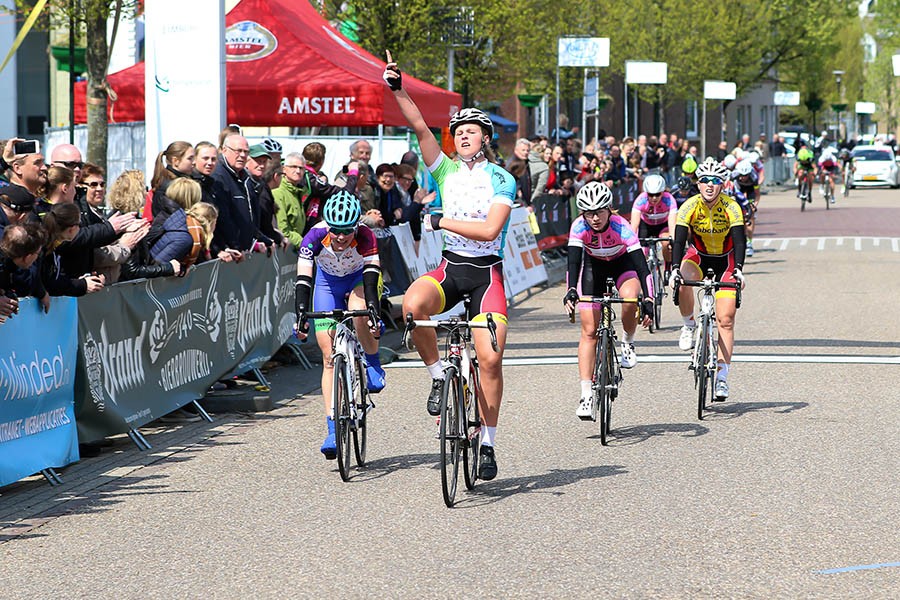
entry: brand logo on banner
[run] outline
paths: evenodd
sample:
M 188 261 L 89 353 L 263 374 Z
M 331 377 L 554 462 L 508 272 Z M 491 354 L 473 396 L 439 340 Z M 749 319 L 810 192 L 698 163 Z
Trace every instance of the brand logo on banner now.
M 257 60 L 270 55 L 277 49 L 278 43 L 277 39 L 271 31 L 254 21 L 241 21 L 227 28 L 225 32 L 225 46 L 227 61 L 240 62 Z
M 353 114 L 357 112 L 355 106 L 356 100 L 356 96 L 326 97 L 294 97 L 293 99 L 286 97 L 282 97 L 277 114 Z

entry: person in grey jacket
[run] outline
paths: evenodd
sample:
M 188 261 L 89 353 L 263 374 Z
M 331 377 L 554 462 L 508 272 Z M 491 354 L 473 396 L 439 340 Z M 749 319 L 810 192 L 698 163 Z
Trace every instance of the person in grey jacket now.
M 548 180 L 549 172 L 549 166 L 543 157 L 543 147 L 539 145 L 535 145 L 528 155 L 528 163 L 531 175 L 531 183 L 532 193 L 530 198 L 525 200 L 529 206 L 533 203 L 536 197 L 543 194 Z

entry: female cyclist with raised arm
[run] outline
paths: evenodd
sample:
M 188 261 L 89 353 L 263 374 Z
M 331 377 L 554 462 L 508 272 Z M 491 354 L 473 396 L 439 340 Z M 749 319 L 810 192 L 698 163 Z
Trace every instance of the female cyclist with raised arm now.
M 455 161 L 445 155 L 414 102 L 402 87 L 400 71 L 388 52 L 384 78 L 392 90 L 401 111 L 416 135 L 425 164 L 436 180 L 441 194 L 443 215 L 425 214 L 423 226 L 426 231 L 443 230 L 443 260 L 436 269 L 418 278 L 404 294 L 403 315 L 411 313 L 415 319 L 427 319 L 456 305 L 467 292 L 471 298 L 471 321 L 485 320 L 491 312 L 496 326 L 498 352 L 493 352 L 489 331 L 475 328 L 473 338 L 480 366 L 482 393 L 482 445 L 479 452 L 479 479 L 490 480 L 496 476 L 497 468 L 494 452 L 494 442 L 503 389 L 502 358 L 507 332 L 507 309 L 502 270 L 502 253 L 509 219 L 516 192 L 514 179 L 507 171 L 487 160 L 494 127 L 485 112 L 471 108 L 462 109 L 451 117 L 449 125 L 457 156 Z M 432 380 L 427 406 L 428 414 L 440 415 L 440 398 L 443 376 L 435 329 L 417 328 L 412 331 L 412 338 Z
M 673 268 L 670 280 L 672 286 L 683 278 L 689 280 L 700 280 L 711 267 L 718 282 L 739 282 L 743 288 L 745 282 L 742 270 L 745 257 L 746 241 L 742 209 L 736 200 L 721 192 L 728 173 L 727 168 L 710 156 L 697 169 L 699 193 L 686 201 L 678 211 L 673 247 Z M 716 292 L 716 316 L 719 336 L 718 351 L 718 365 L 715 390 L 716 399 L 723 402 L 729 395 L 727 380 L 731 361 L 734 338 L 733 330 L 736 311 L 736 290 L 722 289 Z M 679 289 L 679 308 L 684 321 L 678 345 L 683 350 L 689 350 L 693 347 L 696 322 L 693 315 L 694 295 L 691 288 L 685 286 Z M 685 253 L 685 247 L 690 238 L 690 244 Z
M 361 207 L 358 199 L 347 190 L 341 190 L 326 201 L 323 211 L 323 220 L 311 228 L 304 237 L 299 249 L 295 294 L 295 308 L 297 320 L 297 335 L 301 340 L 306 338 L 309 328 L 306 318 L 306 311 L 328 311 L 336 309 L 369 310 L 369 318 L 356 318 L 355 329 L 366 356 L 368 389 L 373 393 L 381 391 L 385 385 L 385 374 L 379 360 L 377 335 L 380 335 L 379 308 L 381 272 L 375 235 L 367 226 L 360 224 Z M 316 338 L 323 357 L 323 369 L 321 383 L 326 415 L 327 435 L 320 449 L 327 459 L 336 459 L 335 429 L 332 411 L 333 364 L 331 360 L 332 338 L 336 324 L 326 320 L 316 326 Z M 313 265 L 317 265 L 313 287 Z
M 651 237 L 664 237 L 674 231 L 677 208 L 676 199 L 666 190 L 665 179 L 660 175 L 648 175 L 643 183 L 643 191 L 635 200 L 632 209 L 630 222 L 631 228 L 640 238 Z M 666 272 L 671 268 L 671 250 L 669 242 L 663 242 L 662 246 Z
M 578 356 L 581 395 L 576 415 L 582 419 L 590 419 L 592 411 L 591 396 L 592 373 L 598 340 L 596 336 L 600 314 L 600 305 L 577 302 L 580 296 L 600 295 L 605 292 L 607 279 L 612 277 L 621 298 L 635 298 L 643 292 L 642 311 L 644 317 L 642 326 L 649 327 L 654 308 L 651 275 L 637 236 L 624 218 L 612 212 L 612 193 L 606 185 L 598 182 L 588 182 L 576 195 L 576 204 L 581 214 L 573 223 L 570 229 L 568 245 L 568 268 L 567 275 L 568 289 L 563 301 L 569 310 L 579 309 L 581 326 Z M 632 368 L 637 361 L 634 345 L 634 337 L 637 326 L 637 306 L 633 304 L 622 304 L 622 322 L 624 334 L 621 350 L 621 367 Z

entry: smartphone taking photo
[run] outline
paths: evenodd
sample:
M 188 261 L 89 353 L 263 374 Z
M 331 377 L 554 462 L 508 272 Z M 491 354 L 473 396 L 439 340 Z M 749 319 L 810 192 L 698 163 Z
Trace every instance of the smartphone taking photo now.
M 23 141 L 14 142 L 14 155 L 35 154 L 39 153 L 39 140 L 25 140 Z

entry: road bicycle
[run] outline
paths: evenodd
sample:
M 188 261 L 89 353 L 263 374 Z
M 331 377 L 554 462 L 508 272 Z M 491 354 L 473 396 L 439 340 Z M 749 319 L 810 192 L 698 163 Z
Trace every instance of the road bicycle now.
M 826 209 L 830 211 L 830 206 L 834 201 L 834 180 L 831 173 L 825 172 L 823 176 L 822 193 L 826 205 Z
M 417 326 L 443 330 L 446 334 L 446 343 L 439 423 L 441 475 L 443 499 L 447 507 L 453 507 L 457 489 L 459 468 L 462 463 L 466 488 L 470 491 L 475 487 L 478 471 L 482 431 L 480 403 L 483 399 L 478 362 L 472 342 L 472 330 L 480 328 L 489 330 L 492 348 L 495 352 L 499 351 L 496 334 L 496 324 L 491 313 L 487 313 L 485 321 L 472 321 L 464 320 L 470 309 L 470 295 L 463 296 L 465 312 L 461 315 L 439 320 L 414 320 L 411 312 L 407 314 L 402 342 L 409 349 L 409 335 Z
M 666 294 L 666 282 L 668 278 L 668 273 L 665 268 L 665 262 L 662 255 L 662 243 L 667 242 L 672 243 L 672 237 L 648 237 L 639 239 L 641 243 L 648 245 L 649 250 L 647 260 L 652 280 L 654 299 L 654 313 L 651 320 L 650 331 L 652 333 L 660 328 L 661 316 L 661 310 L 664 298 Z
M 801 211 L 805 211 L 806 204 L 811 201 L 811 189 L 810 180 L 811 176 L 810 172 L 801 169 L 798 184 L 799 197 L 801 201 Z
M 358 468 L 364 466 L 366 459 L 367 431 L 367 415 L 375 407 L 368 389 L 364 351 L 357 337 L 353 319 L 360 317 L 370 317 L 368 310 L 336 310 L 307 312 L 306 317 L 310 319 L 329 319 L 336 322 L 336 328 L 332 338 L 332 347 L 331 354 L 333 365 L 332 401 L 338 469 L 343 481 L 348 481 L 350 477 L 351 457 L 350 452 L 351 440 Z
M 736 282 L 721 282 L 715 280 L 715 274 L 712 269 L 708 269 L 705 277 L 700 280 L 684 280 L 677 282 L 673 291 L 674 301 L 677 307 L 679 300 L 679 289 L 681 285 L 699 288 L 697 295 L 700 308 L 700 325 L 697 331 L 689 369 L 693 371 L 695 387 L 697 391 L 697 414 L 699 420 L 703 420 L 704 411 L 708 408 L 707 399 L 715 399 L 715 382 L 717 365 L 718 337 L 715 308 L 715 293 L 720 289 L 736 289 L 736 305 L 739 309 L 741 302 L 741 285 Z
M 613 278 L 607 278 L 607 291 L 601 296 L 583 296 L 578 299 L 579 303 L 599 304 L 601 312 L 596 335 L 597 343 L 592 379 L 592 391 L 591 420 L 597 421 L 599 416 L 599 429 L 601 444 L 606 447 L 611 430 L 611 422 L 612 402 L 617 398 L 620 385 L 623 379 L 617 352 L 617 337 L 614 325 L 616 314 L 612 307 L 613 304 L 638 304 L 640 314 L 641 298 L 620 298 L 615 294 Z M 569 310 L 569 322 L 575 322 L 575 310 Z

